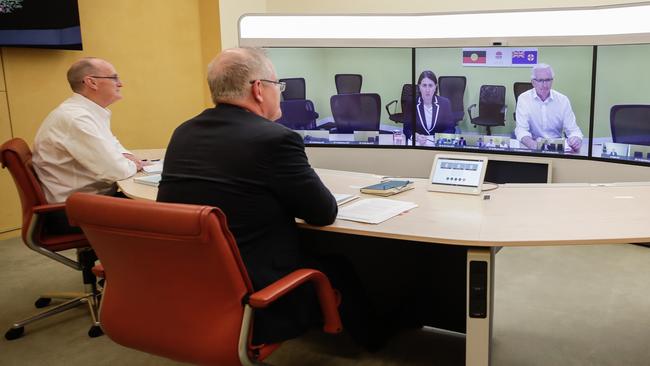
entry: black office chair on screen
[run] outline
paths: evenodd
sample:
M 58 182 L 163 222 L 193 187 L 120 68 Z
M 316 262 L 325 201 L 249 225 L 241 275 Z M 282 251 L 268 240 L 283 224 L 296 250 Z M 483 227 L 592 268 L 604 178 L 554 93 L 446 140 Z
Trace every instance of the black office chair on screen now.
M 363 80 L 362 75 L 358 74 L 335 74 L 335 83 L 337 91 L 337 94 L 342 94 L 359 93 L 361 92 L 362 80 Z
M 302 100 L 306 99 L 306 93 L 305 78 L 283 78 L 278 80 L 281 82 L 285 82 L 286 86 L 285 91 L 282 92 L 282 96 L 284 101 L 293 100 Z
M 385 108 L 390 120 L 399 123 L 404 123 L 406 109 L 411 107 L 413 99 L 413 84 L 404 84 L 402 88 L 400 100 L 401 112 L 397 112 L 397 106 L 398 100 L 393 100 L 386 105 Z M 393 110 L 391 113 L 391 105 Z
M 352 133 L 355 131 L 379 131 L 380 127 L 381 103 L 381 99 L 379 95 L 375 93 L 360 93 L 356 94 L 347 94 L 333 95 L 330 99 L 331 110 L 336 126 L 331 132 L 336 133 Z
M 515 82 L 513 85 L 513 89 L 515 100 L 515 105 L 517 104 L 519 96 L 526 91 L 532 89 L 533 87 L 532 83 L 530 82 Z M 513 119 L 516 120 L 516 106 L 515 109 L 513 113 Z
M 615 105 L 610 108 L 610 123 L 613 142 L 618 143 L 641 145 L 646 145 L 650 146 L 650 105 L 645 105 L 632 104 L 628 105 Z
M 468 109 L 468 114 L 473 125 L 477 126 L 482 126 L 486 127 L 487 135 L 491 135 L 491 127 L 500 126 L 504 126 L 507 107 L 505 103 L 505 87 L 501 85 L 481 85 L 478 107 L 478 116 L 473 116 L 472 111 L 477 108 L 477 104 L 472 104 Z
M 317 129 L 316 119 L 320 116 L 315 111 L 313 102 L 311 100 L 301 99 L 295 100 L 285 100 L 280 102 L 280 105 L 282 113 L 282 117 L 275 122 L 280 123 L 289 128 L 296 130 L 313 130 Z
M 440 76 L 438 79 L 438 89 L 440 95 L 450 100 L 452 113 L 455 124 L 463 120 L 465 111 L 464 108 L 464 95 L 467 81 L 465 76 Z

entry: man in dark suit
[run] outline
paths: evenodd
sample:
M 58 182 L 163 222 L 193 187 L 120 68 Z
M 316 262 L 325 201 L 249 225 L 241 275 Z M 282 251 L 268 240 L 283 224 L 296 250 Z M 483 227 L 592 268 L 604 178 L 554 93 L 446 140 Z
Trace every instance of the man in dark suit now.
M 300 218 L 313 225 L 328 225 L 334 221 L 338 211 L 335 199 L 311 167 L 306 156 L 303 141 L 297 133 L 273 121 L 281 116 L 279 103 L 284 84 L 278 81 L 273 65 L 261 50 L 243 48 L 225 50 L 208 65 L 208 81 L 215 107 L 206 110 L 177 127 L 167 148 L 157 201 L 210 205 L 218 207 L 226 214 L 228 225 L 235 237 L 254 288 L 261 289 L 296 269 L 308 267 L 324 270 L 336 287 L 336 282 L 321 263 L 301 250 L 295 218 Z M 298 336 L 322 320 L 314 290 L 308 285 L 255 314 L 254 344 L 277 342 Z M 345 327 L 345 314 L 341 311 Z

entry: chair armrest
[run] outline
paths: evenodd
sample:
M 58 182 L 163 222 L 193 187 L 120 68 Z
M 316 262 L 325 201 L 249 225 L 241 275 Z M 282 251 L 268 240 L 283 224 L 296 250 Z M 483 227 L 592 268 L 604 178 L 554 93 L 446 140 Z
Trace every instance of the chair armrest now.
M 294 289 L 307 282 L 312 282 L 316 290 L 324 320 L 324 331 L 328 333 L 337 333 L 342 330 L 342 326 L 339 314 L 337 309 L 338 305 L 337 296 L 328 279 L 322 272 L 312 269 L 299 269 L 287 275 L 270 285 L 261 290 L 254 293 L 250 296 L 248 303 L 254 308 L 264 308 Z
M 385 108 L 387 112 L 387 113 L 389 116 L 393 114 L 395 114 L 390 112 L 390 106 L 397 103 L 399 101 L 395 100 L 393 100 L 390 102 L 386 105 L 385 104 Z
M 55 204 L 40 205 L 32 207 L 32 212 L 35 214 L 41 214 L 51 212 L 60 211 L 64 211 L 67 204 L 63 203 L 57 203 Z
M 471 104 L 473 105 L 470 105 L 468 109 L 467 109 L 469 117 L 470 117 L 470 121 L 471 120 L 475 119 L 472 116 L 472 110 L 476 108 L 477 105 L 475 104 Z

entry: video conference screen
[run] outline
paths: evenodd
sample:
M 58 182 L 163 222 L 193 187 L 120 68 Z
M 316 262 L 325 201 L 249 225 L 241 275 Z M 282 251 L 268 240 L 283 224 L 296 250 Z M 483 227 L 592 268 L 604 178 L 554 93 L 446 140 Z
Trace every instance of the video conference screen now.
M 272 48 L 267 51 L 276 66 L 278 77 L 288 83 L 282 101 L 283 117 L 277 121 L 299 132 L 307 145 L 363 145 L 427 147 L 437 149 L 466 150 L 561 156 L 589 156 L 600 159 L 650 163 L 650 76 L 642 65 L 650 53 L 650 45 L 620 45 L 614 46 L 505 47 L 471 48 Z M 595 93 L 592 117 L 592 89 Z M 595 58 L 597 69 L 591 70 Z
M 598 66 L 596 72 L 596 89 L 594 107 L 594 118 L 592 152 L 592 157 L 616 161 L 630 161 L 640 163 L 650 164 L 650 76 L 647 72 L 647 64 L 644 60 L 650 53 L 650 45 L 646 44 L 624 45 L 598 46 Z

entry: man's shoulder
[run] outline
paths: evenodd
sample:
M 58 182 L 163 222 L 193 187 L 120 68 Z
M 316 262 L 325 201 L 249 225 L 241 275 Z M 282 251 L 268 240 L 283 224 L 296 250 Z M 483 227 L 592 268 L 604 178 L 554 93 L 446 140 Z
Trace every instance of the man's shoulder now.
M 262 117 L 243 109 L 235 108 L 211 108 L 205 110 L 198 115 L 186 121 L 177 127 L 175 133 L 181 133 L 192 130 L 198 131 L 197 126 L 205 124 L 212 124 L 216 129 L 209 129 L 219 134 L 225 133 L 236 139 L 254 140 L 255 142 L 272 141 L 283 139 L 299 138 L 299 135 L 292 130 L 278 123 L 270 121 Z
M 567 96 L 558 91 L 554 89 L 551 89 L 551 95 L 554 99 L 562 101 L 568 101 L 569 99 Z
M 523 92 L 519 95 L 519 99 L 521 99 L 523 97 L 532 97 L 536 95 L 536 89 L 535 91 L 534 87 Z

